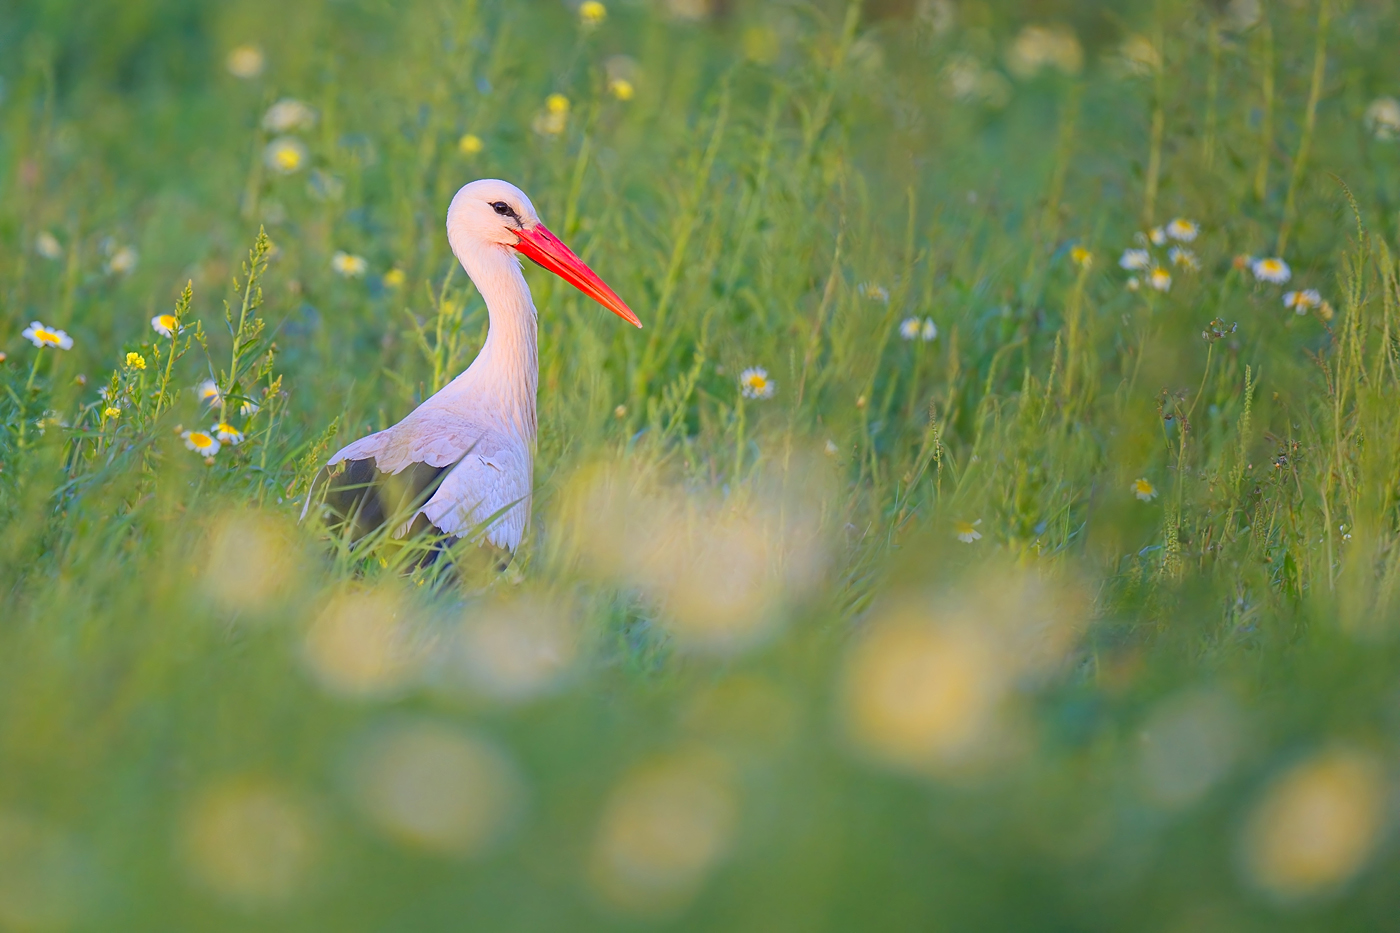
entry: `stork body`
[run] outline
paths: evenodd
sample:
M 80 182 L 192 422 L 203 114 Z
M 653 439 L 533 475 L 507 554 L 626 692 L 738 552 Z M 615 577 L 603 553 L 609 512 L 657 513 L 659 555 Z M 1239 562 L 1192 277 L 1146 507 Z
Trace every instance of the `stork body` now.
M 401 535 L 429 526 L 456 538 L 481 529 L 484 541 L 514 553 L 529 525 L 537 425 L 536 408 L 538 369 L 536 309 L 519 263 L 521 253 L 565 279 L 631 323 L 641 326 L 626 304 L 540 222 L 531 202 L 516 186 L 489 178 L 462 187 L 448 210 L 447 231 L 452 250 L 485 301 L 489 319 L 488 335 L 479 354 L 466 370 L 394 426 L 355 441 L 332 456 L 327 469 L 345 465 L 341 481 L 327 483 L 326 501 L 342 518 L 355 523 L 356 537 L 393 518 L 401 520 L 394 533 Z

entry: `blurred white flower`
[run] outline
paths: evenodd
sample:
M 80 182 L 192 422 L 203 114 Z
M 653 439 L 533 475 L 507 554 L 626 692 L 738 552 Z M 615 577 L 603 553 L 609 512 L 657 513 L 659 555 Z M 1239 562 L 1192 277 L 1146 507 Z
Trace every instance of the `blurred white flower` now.
M 1132 491 L 1137 498 L 1142 501 L 1150 501 L 1158 495 L 1158 491 L 1152 483 L 1145 478 L 1138 478 L 1132 485 Z
M 285 98 L 273 104 L 263 116 L 262 127 L 272 133 L 284 133 L 296 130 L 309 129 L 315 125 L 317 117 L 315 111 L 305 103 L 292 98 Z
M 261 74 L 265 66 L 265 58 L 261 49 L 254 45 L 245 44 L 235 47 L 228 53 L 225 64 L 228 71 L 235 77 L 246 80 L 255 78 Z
M 139 256 L 136 250 L 129 246 L 122 246 L 112 252 L 106 264 L 106 269 L 109 273 L 125 275 L 133 271 L 137 264 Z
M 869 299 L 885 303 L 889 301 L 889 291 L 884 287 L 875 283 L 865 282 L 858 287 L 861 295 Z
M 981 519 L 972 522 L 962 521 L 955 521 L 954 526 L 957 539 L 964 543 L 972 543 L 982 538 L 982 534 L 976 529 L 981 523 Z
M 176 316 L 169 314 L 161 314 L 151 318 L 150 325 L 160 336 L 168 338 L 172 337 L 176 334 L 177 323 Z
M 337 250 L 333 255 L 331 261 L 331 267 L 335 272 L 343 277 L 356 278 L 363 276 L 368 268 L 367 261 L 362 257 Z
M 279 174 L 290 175 L 304 167 L 309 157 L 309 153 L 305 145 L 295 137 L 283 136 L 270 141 L 264 150 L 264 163 L 270 169 Z
M 1291 270 L 1287 263 L 1281 258 L 1274 257 L 1254 260 L 1252 267 L 1252 271 L 1257 280 L 1280 284 L 1286 283 L 1291 277 Z
M 73 340 L 65 331 L 55 328 L 50 328 L 37 321 L 33 321 L 28 327 L 23 330 L 21 336 L 31 341 L 37 348 L 50 347 L 65 350 L 71 349 L 73 345 Z
M 1126 270 L 1138 271 L 1148 269 L 1151 264 L 1151 257 L 1147 250 L 1141 249 L 1126 249 L 1119 260 L 1120 267 Z
M 206 380 L 196 387 L 196 394 L 200 401 L 213 405 L 222 403 L 222 396 L 215 380 Z
M 1148 277 L 1148 284 L 1155 290 L 1162 292 L 1166 292 L 1170 290 L 1172 283 L 1171 275 L 1164 269 L 1160 267 L 1156 267 L 1150 273 Z
M 1364 118 L 1367 127 L 1377 140 L 1389 142 L 1400 138 L 1400 101 L 1393 97 L 1381 97 L 1372 102 L 1367 108 Z
M 769 378 L 765 369 L 761 367 L 751 367 L 742 372 L 740 378 L 741 391 L 744 397 L 752 399 L 764 399 L 771 398 L 776 390 L 776 386 Z
M 181 435 L 187 449 L 197 453 L 206 458 L 212 458 L 221 450 L 221 443 L 208 433 L 197 431 L 184 431 Z
M 1167 237 L 1183 242 L 1193 242 L 1199 234 L 1199 225 L 1192 221 L 1181 218 L 1175 218 L 1166 225 L 1165 232 Z
M 35 252 L 44 259 L 54 260 L 61 258 L 63 251 L 63 247 L 54 235 L 48 231 L 42 231 L 36 236 L 34 244 Z
M 1168 253 L 1169 259 L 1173 265 L 1193 271 L 1199 270 L 1200 264 L 1194 252 L 1185 247 L 1173 246 Z
M 1077 74 L 1083 67 L 1083 52 L 1079 41 L 1072 30 L 1064 26 L 1048 26 L 1028 25 L 1021 30 L 1007 52 L 1007 64 L 1012 73 L 1023 78 L 1030 78 L 1046 67 L 1052 67 L 1066 74 Z
M 1298 291 L 1290 291 L 1283 296 L 1283 302 L 1286 308 L 1293 310 L 1299 315 L 1305 315 L 1309 310 L 1321 306 L 1322 299 L 1319 291 L 1312 289 Z
M 232 446 L 242 443 L 244 439 L 244 434 L 231 425 L 221 422 L 212 427 L 209 433 L 213 435 L 218 442 Z

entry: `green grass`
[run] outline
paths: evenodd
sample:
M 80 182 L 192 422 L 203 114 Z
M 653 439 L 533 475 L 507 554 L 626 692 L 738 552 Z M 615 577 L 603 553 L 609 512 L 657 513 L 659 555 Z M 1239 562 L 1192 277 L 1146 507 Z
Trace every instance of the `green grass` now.
M 616 2 L 594 30 L 557 2 L 28 2 L 0 15 L 0 619 L 0 929 L 985 930 L 1377 930 L 1400 906 L 1391 791 L 1400 769 L 1395 675 L 1400 658 L 1399 149 L 1365 115 L 1375 99 L 1400 95 L 1393 4 L 1334 0 L 1227 6 L 1179 2 L 735 3 L 694 22 L 667 11 L 706 4 Z M 300 508 L 312 476 L 333 448 L 400 419 L 471 360 L 485 333 L 485 308 L 448 251 L 442 220 L 452 192 L 477 176 L 510 179 L 644 320 L 638 332 L 538 270 L 527 271 L 540 311 L 541 365 L 536 521 L 515 565 L 490 580 L 407 570 L 419 545 L 380 540 L 355 550 Z M 1199 222 L 1198 271 L 1173 268 L 1170 291 L 1130 290 L 1117 260 L 1143 230 L 1178 216 Z M 264 164 L 266 109 L 285 96 L 314 108 L 305 164 L 282 176 Z M 205 463 L 177 435 L 215 420 L 194 387 L 212 378 L 246 439 Z M 1018 68 L 1027 22 L 1074 30 L 1064 67 Z M 1259 281 L 1237 258 L 1278 255 L 1293 268 L 1287 286 Z M 35 349 L 20 333 L 33 319 L 71 334 L 72 350 Z M 259 77 L 233 77 L 224 58 L 247 42 L 267 55 Z M 531 128 L 552 92 L 572 102 L 561 134 Z M 777 383 L 772 399 L 741 399 L 738 376 L 758 365 Z M 184 336 L 160 339 L 147 322 L 180 306 Z M 1295 316 L 1282 294 L 1316 288 L 1327 305 Z M 934 321 L 936 341 L 902 339 L 906 317 Z M 336 275 L 335 251 L 365 258 L 364 277 Z M 630 67 L 630 101 L 609 88 Z

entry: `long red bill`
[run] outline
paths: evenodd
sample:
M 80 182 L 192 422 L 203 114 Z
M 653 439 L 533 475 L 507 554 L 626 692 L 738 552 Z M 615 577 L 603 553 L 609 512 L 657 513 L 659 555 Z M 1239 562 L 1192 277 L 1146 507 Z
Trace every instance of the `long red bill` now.
M 533 228 L 516 230 L 520 240 L 514 247 L 523 255 L 562 278 L 599 303 L 638 328 L 642 327 L 641 322 L 631 310 L 597 274 L 542 224 L 537 223 Z

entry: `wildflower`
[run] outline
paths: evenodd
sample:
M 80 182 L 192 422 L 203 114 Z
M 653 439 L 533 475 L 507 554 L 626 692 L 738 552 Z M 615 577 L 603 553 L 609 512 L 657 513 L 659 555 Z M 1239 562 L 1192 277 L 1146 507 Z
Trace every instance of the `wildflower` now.
M 1366 110 L 1364 119 L 1367 127 L 1377 140 L 1388 142 L 1400 138 L 1400 101 L 1392 97 L 1381 97 L 1372 102 Z
M 109 406 L 104 409 L 102 413 L 104 418 L 110 419 L 119 417 L 121 410 L 114 406 Z
M 267 167 L 278 174 L 290 175 L 304 167 L 309 157 L 308 149 L 300 140 L 289 136 L 281 136 L 269 142 L 264 151 L 264 162 Z
M 331 261 L 331 268 L 339 275 L 349 278 L 356 278 L 364 275 L 368 267 L 367 261 L 362 257 L 337 250 L 333 255 Z
M 47 346 L 65 350 L 71 349 L 73 345 L 73 340 L 67 333 L 60 329 L 47 327 L 38 321 L 34 321 L 22 332 L 22 336 L 30 340 L 35 347 L 42 348 Z
M 176 335 L 178 324 L 176 317 L 170 314 L 161 314 L 153 317 L 150 321 L 151 326 L 160 336 L 169 338 Z
M 824 451 L 829 456 L 836 456 L 840 450 L 837 445 L 832 439 L 828 439 L 825 443 Z
M 219 441 L 207 433 L 198 431 L 184 431 L 181 435 L 187 449 L 200 454 L 208 459 L 214 457 L 219 452 L 221 445 Z
M 1232 261 L 1232 268 L 1237 271 L 1244 271 L 1251 268 L 1256 261 L 1255 257 L 1245 254 L 1238 254 Z
M 1154 289 L 1161 292 L 1166 292 L 1170 290 L 1172 282 L 1170 274 L 1164 269 L 1160 267 L 1154 267 L 1148 277 L 1148 284 Z
M 970 544 L 982 538 L 981 532 L 977 531 L 977 526 L 981 525 L 981 520 L 979 519 L 971 523 L 964 521 L 956 521 L 954 524 L 956 536 L 961 542 Z
M 608 86 L 609 92 L 619 101 L 629 101 L 634 97 L 635 91 L 633 84 L 628 80 L 624 78 L 614 78 L 609 81 Z
M 877 284 L 869 282 L 865 282 L 860 285 L 859 289 L 861 295 L 869 299 L 879 301 L 887 304 L 889 300 L 889 293 L 887 289 Z
M 1139 478 L 1132 485 L 1132 490 L 1136 497 L 1142 501 L 1150 501 L 1158 495 L 1158 491 L 1152 483 L 1145 478 Z
M 1323 321 L 1329 321 L 1333 319 L 1335 312 L 1329 301 L 1324 300 L 1320 302 L 1319 315 Z M 0 358 L 0 363 L 4 360 Z
M 458 143 L 458 149 L 459 153 L 465 156 L 471 156 L 482 152 L 484 148 L 484 144 L 480 137 L 471 133 L 466 133 L 459 138 Z
M 920 331 L 920 338 L 927 343 L 937 338 L 938 331 L 936 325 L 931 318 L 925 318 Z
M 129 368 L 136 370 L 145 370 L 147 364 L 145 359 L 141 354 L 134 352 L 128 352 L 125 357 L 125 365 Z
M 228 54 L 226 60 L 226 68 L 234 76 L 241 79 L 248 80 L 259 76 L 263 71 L 265 64 L 264 54 L 258 46 L 245 44 L 233 48 Z
M 1140 280 L 1135 276 L 1128 278 L 1126 285 L 1127 289 L 1131 292 L 1137 292 L 1140 288 Z
M 1290 291 L 1283 296 L 1283 302 L 1286 308 L 1294 310 L 1299 315 L 1305 315 L 1310 309 L 1320 307 L 1322 303 L 1321 295 L 1317 290 L 1308 289 L 1300 291 Z
M 309 129 L 316 124 L 316 112 L 306 104 L 296 99 L 285 98 L 273 104 L 265 114 L 262 120 L 262 127 L 270 132 L 283 133 L 300 129 Z
M 1023 28 L 1014 41 L 1007 53 L 1007 63 L 1011 71 L 1019 77 L 1030 78 L 1045 67 L 1053 67 L 1067 74 L 1077 74 L 1083 67 L 1083 50 L 1075 34 L 1064 26 L 1050 27 L 1031 25 Z
M 212 427 L 208 433 L 212 435 L 218 443 L 235 446 L 243 442 L 244 434 L 229 424 L 221 422 Z
M 128 245 L 113 250 L 107 262 L 106 269 L 108 273 L 125 275 L 134 270 L 139 258 L 136 250 Z
M 1255 260 L 1252 265 L 1252 271 L 1257 280 L 1281 284 L 1286 283 L 1291 277 L 1291 269 L 1282 258 L 1273 257 Z
M 387 288 L 399 288 L 405 283 L 406 276 L 403 270 L 397 267 L 394 267 L 385 272 L 382 278 L 383 285 Z
M 752 367 L 743 371 L 739 379 L 743 397 L 754 399 L 763 399 L 770 398 L 774 395 L 776 388 L 775 384 L 770 380 L 765 369 L 761 367 Z
M 8 358 L 7 354 L 3 351 L 0 351 L 0 364 L 3 364 Z
M 624 420 L 627 416 L 628 410 L 625 404 L 620 404 L 615 407 L 613 414 L 615 418 L 619 420 Z
M 593 27 L 602 23 L 606 17 L 607 11 L 604 4 L 595 0 L 585 0 L 578 9 L 581 24 L 586 27 Z
M 1167 240 L 1167 235 L 1163 227 L 1152 228 L 1147 234 L 1147 237 L 1153 245 L 1160 246 L 1165 244 Z
M 1130 73 L 1141 75 L 1153 74 L 1162 67 L 1162 55 L 1150 40 L 1140 35 L 1132 35 L 1125 40 L 1120 49 L 1123 64 Z
M 63 250 L 62 246 L 54 235 L 48 231 L 42 231 L 36 236 L 34 246 L 36 253 L 43 258 L 51 260 L 57 260 L 62 256 Z
M 1081 268 L 1088 269 L 1092 267 L 1093 263 L 1093 253 L 1085 247 L 1077 245 L 1071 249 L 1070 254 L 1071 261 L 1077 266 Z
M 213 379 L 202 382 L 196 389 L 196 394 L 200 401 L 213 405 L 220 404 L 222 400 L 222 396 L 217 384 Z
M 1193 251 L 1184 247 L 1174 246 L 1169 250 L 1168 254 L 1171 264 L 1194 271 L 1199 270 L 1200 263 Z
M 260 406 L 256 403 L 250 400 L 245 400 L 240 407 L 240 413 L 246 418 L 256 414 L 260 411 Z
M 906 340 L 912 340 L 917 338 L 921 329 L 922 322 L 916 317 L 908 317 L 900 324 L 900 333 L 902 338 Z
M 537 115 L 532 125 L 534 130 L 541 135 L 558 135 L 563 133 L 567 126 L 567 120 L 571 105 L 569 99 L 561 94 L 555 93 L 549 95 L 546 99 L 544 112 Z
M 1119 260 L 1120 267 L 1126 270 L 1135 271 L 1146 270 L 1151 264 L 1151 257 L 1146 249 L 1126 249 Z
M 1199 234 L 1199 225 L 1192 221 L 1181 218 L 1175 218 L 1166 225 L 1165 232 L 1167 237 L 1182 242 L 1193 242 Z

